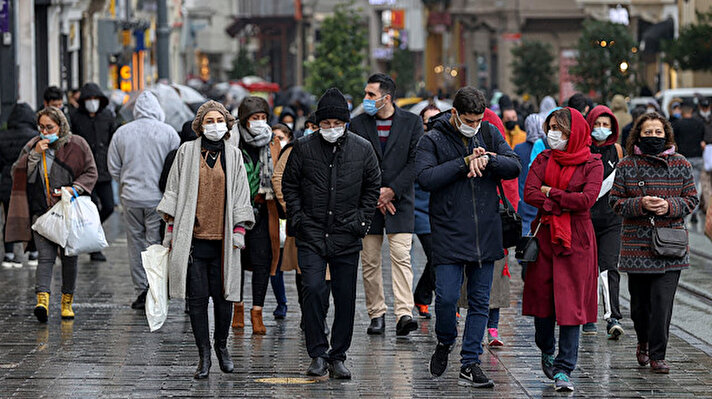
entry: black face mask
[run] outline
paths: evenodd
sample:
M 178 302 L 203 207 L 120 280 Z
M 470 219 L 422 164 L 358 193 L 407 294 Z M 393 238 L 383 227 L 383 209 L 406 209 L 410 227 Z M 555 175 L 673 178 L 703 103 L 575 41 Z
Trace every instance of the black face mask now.
M 662 153 L 665 149 L 666 142 L 666 138 L 652 137 L 640 137 L 639 141 L 637 145 L 640 150 L 645 154 L 650 155 L 656 155 Z
M 506 130 L 512 130 L 514 129 L 516 125 L 516 121 L 512 121 L 511 120 L 504 122 L 504 123 Z

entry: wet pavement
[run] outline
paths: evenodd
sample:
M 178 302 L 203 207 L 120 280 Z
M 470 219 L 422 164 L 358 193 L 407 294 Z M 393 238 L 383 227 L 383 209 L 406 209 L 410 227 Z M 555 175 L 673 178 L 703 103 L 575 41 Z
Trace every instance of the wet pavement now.
M 122 227 L 118 217 L 114 216 L 107 225 L 107 235 L 112 245 L 106 252 L 109 263 L 90 263 L 87 255 L 81 256 L 75 308 L 77 316 L 73 322 L 61 321 L 59 315 L 60 266 L 55 268 L 49 323 L 39 324 L 32 313 L 34 305 L 34 269 L 27 266 L 20 269 L 0 269 L 0 397 L 34 398 L 47 397 L 97 398 L 220 397 L 350 398 L 355 397 L 395 398 L 426 397 L 450 398 L 473 397 L 514 398 L 564 396 L 556 393 L 540 369 L 540 355 L 533 341 L 533 321 L 520 315 L 521 281 L 517 264 L 512 266 L 512 307 L 502 310 L 500 333 L 506 345 L 500 349 L 486 348 L 482 360 L 482 368 L 497 383 L 494 389 L 479 390 L 458 386 L 459 346 L 451 353 L 449 369 L 436 381 L 429 376 L 427 364 L 435 345 L 434 320 L 419 320 L 419 328 L 407 339 L 395 339 L 395 316 L 387 314 L 386 336 L 369 336 L 365 333 L 368 322 L 362 286 L 359 282 L 355 331 L 347 365 L 354 375 L 351 381 L 311 382 L 303 376 L 309 362 L 300 328 L 293 272 L 284 276 L 290 302 L 287 320 L 277 321 L 270 315 L 276 304 L 270 289 L 265 308 L 266 336 L 252 336 L 248 319 L 245 331 L 231 331 L 229 345 L 235 364 L 235 374 L 221 374 L 215 355 L 209 380 L 197 381 L 191 377 L 197 360 L 197 352 L 182 301 L 172 300 L 166 324 L 157 332 L 150 333 L 143 313 L 129 308 L 135 295 L 131 282 Z M 712 398 L 712 351 L 707 336 L 712 328 L 712 308 L 701 298 L 685 292 L 678 293 L 667 359 L 673 368 L 670 375 L 655 375 L 637 365 L 634 354 L 636 341 L 630 319 L 622 320 L 627 333 L 617 342 L 606 340 L 604 321 L 598 323 L 599 333 L 594 336 L 582 336 L 578 365 L 573 375 L 576 390 L 573 397 L 621 397 Z M 701 257 L 683 280 L 693 285 L 712 275 L 712 266 Z M 415 274 L 419 277 L 423 264 L 422 250 L 417 244 L 414 253 Z M 384 284 L 391 302 L 390 273 L 385 273 Z M 626 307 L 627 283 L 621 282 L 623 303 Z M 248 290 L 245 304 L 251 305 Z

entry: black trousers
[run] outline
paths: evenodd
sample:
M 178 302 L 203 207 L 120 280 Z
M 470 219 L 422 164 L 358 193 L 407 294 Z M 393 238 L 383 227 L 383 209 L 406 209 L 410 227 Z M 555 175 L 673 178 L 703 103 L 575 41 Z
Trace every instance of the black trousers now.
M 298 252 L 299 265 L 302 273 L 303 304 L 302 308 L 305 322 L 305 336 L 308 353 L 311 358 L 323 357 L 331 361 L 338 360 L 344 361 L 352 339 L 355 311 L 356 289 L 359 252 L 326 258 L 307 248 L 299 247 Z M 329 266 L 331 275 L 331 290 L 334 301 L 335 314 L 331 332 L 331 350 L 327 352 L 329 345 L 324 329 L 326 315 L 324 301 L 328 302 L 329 292 L 325 278 L 327 262 Z
M 426 305 L 430 305 L 433 299 L 435 288 L 435 273 L 431 263 L 432 245 L 432 241 L 431 234 L 417 234 L 418 238 L 422 246 L 426 256 L 426 264 L 422 274 L 417 283 L 414 294 L 414 300 L 415 304 Z
M 622 226 L 618 224 L 606 226 L 600 226 L 594 225 L 597 243 L 599 271 L 600 273 L 599 282 L 603 289 L 604 319 L 622 319 L 619 296 L 620 288 L 620 275 L 618 269 L 619 256 L 621 243 L 621 232 Z
M 649 355 L 651 360 L 664 360 L 669 336 L 669 329 L 676 290 L 681 271 L 669 271 L 663 274 L 644 274 L 628 273 L 629 289 L 631 300 L 631 316 L 639 343 L 649 343 Z
M 205 240 L 193 239 L 190 258 L 188 267 L 187 292 L 191 325 L 197 346 L 201 348 L 210 348 L 208 316 L 208 301 L 211 296 L 213 300 L 215 326 L 214 333 L 214 340 L 217 347 L 224 347 L 228 337 L 232 314 L 232 303 L 224 299 L 222 276 L 222 266 L 221 262 L 222 242 L 215 240 Z
M 115 206 L 113 192 L 112 184 L 111 180 L 106 182 L 97 182 L 91 195 L 92 196 L 92 200 L 97 206 L 99 211 L 100 219 L 102 223 L 112 215 Z

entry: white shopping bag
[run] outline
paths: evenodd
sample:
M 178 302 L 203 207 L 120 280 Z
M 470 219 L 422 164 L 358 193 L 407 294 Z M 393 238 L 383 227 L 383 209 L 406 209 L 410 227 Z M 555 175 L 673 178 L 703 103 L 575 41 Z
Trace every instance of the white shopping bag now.
M 49 210 L 38 218 L 32 226 L 32 229 L 47 239 L 62 247 L 66 246 L 69 231 L 68 228 L 66 218 L 66 205 L 64 201 L 60 201 Z
M 704 170 L 710 172 L 708 171 L 712 171 L 712 145 L 706 145 L 703 152 Z
M 65 249 L 66 256 L 75 256 L 84 253 L 91 253 L 100 251 L 108 246 L 102 226 L 98 210 L 96 206 L 91 200 L 90 196 L 72 196 L 67 190 L 63 189 L 62 196 L 62 200 L 65 204 L 68 233 Z
M 145 311 L 149 326 L 152 332 L 160 328 L 164 323 L 167 317 L 168 309 L 168 261 L 169 249 L 161 245 L 154 244 L 147 248 L 147 250 L 141 253 L 142 262 L 147 276 L 149 287 L 149 291 L 146 298 Z

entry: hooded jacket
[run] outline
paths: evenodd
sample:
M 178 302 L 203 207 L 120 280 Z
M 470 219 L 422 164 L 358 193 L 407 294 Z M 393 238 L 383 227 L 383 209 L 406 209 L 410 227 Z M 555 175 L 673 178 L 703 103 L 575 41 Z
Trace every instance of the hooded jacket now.
M 620 135 L 622 132 L 622 128 L 627 125 L 633 121 L 632 117 L 628 111 L 628 108 L 625 99 L 623 95 L 618 94 L 613 97 L 610 110 L 617 120 L 618 124 L 617 134 Z
M 155 95 L 148 91 L 144 91 L 137 98 L 133 112 L 135 120 L 124 125 L 117 130 L 110 143 L 108 157 L 108 167 L 112 178 L 119 182 L 122 203 L 125 207 L 138 208 L 153 208 L 157 206 L 163 195 L 159 187 L 159 181 L 167 154 L 178 147 L 180 140 L 178 135 L 172 127 L 164 122 L 165 115 Z
M 0 160 L 0 202 L 8 203 L 12 186 L 12 177 L 11 172 L 13 164 L 17 161 L 23 147 L 29 140 L 38 135 L 35 113 L 29 105 L 25 103 L 17 103 L 13 107 L 10 113 L 7 124 L 9 128 L 5 131 L 0 131 Z
M 109 145 L 113 134 L 117 127 L 114 114 L 108 107 L 109 101 L 96 83 L 88 83 L 81 87 L 79 102 L 79 107 L 70 113 L 71 132 L 84 138 L 90 146 L 95 160 L 98 173 L 98 183 L 111 181 L 111 176 L 108 170 L 108 164 L 107 157 Z M 98 97 L 100 101 L 100 106 L 94 117 L 91 117 L 85 106 L 85 101 L 90 97 Z
M 519 159 L 494 125 L 483 121 L 476 136 L 467 140 L 467 146 L 463 141 L 463 136 L 450 122 L 450 113 L 443 113 L 437 116 L 428 134 L 423 136 L 418 144 L 416 159 L 416 171 L 417 181 L 423 190 L 430 192 L 430 218 L 432 234 L 432 265 L 490 262 L 503 258 L 501 222 L 498 210 L 497 182 L 501 179 L 514 179 L 519 175 L 520 167 Z M 472 153 L 474 146 L 484 147 L 487 151 L 497 153 L 489 162 L 482 177 L 468 178 L 469 169 L 463 158 Z
M 552 96 L 547 96 L 542 99 L 539 108 L 539 114 L 542 120 L 545 120 L 548 115 L 551 111 L 557 107 L 556 101 Z
M 594 154 L 600 154 L 603 165 L 603 185 L 597 201 L 591 209 L 591 216 L 594 227 L 598 230 L 609 226 L 620 225 L 623 221 L 613 210 L 609 204 L 609 196 L 613 181 L 615 180 L 616 167 L 619 161 L 619 153 L 617 147 L 619 124 L 613 112 L 607 106 L 599 105 L 592 109 L 586 117 L 586 121 L 593 133 L 595 120 L 601 116 L 609 116 L 611 119 L 611 134 L 603 144 L 599 146 L 594 139 L 590 150 Z

